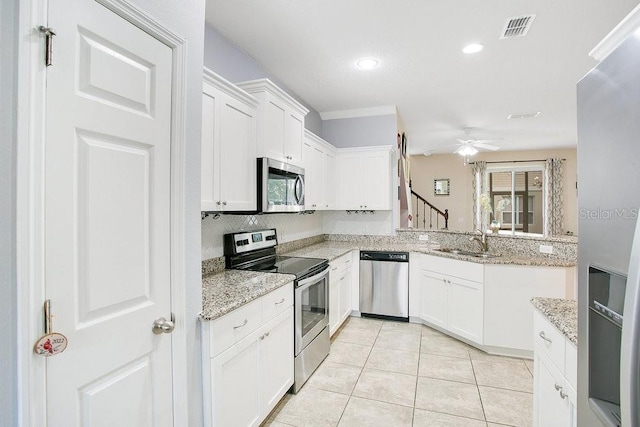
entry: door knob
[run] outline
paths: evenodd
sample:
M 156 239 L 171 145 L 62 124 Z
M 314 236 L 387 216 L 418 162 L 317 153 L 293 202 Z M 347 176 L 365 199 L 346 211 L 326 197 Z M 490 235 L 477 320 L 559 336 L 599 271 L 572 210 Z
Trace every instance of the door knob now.
M 173 331 L 175 326 L 173 322 L 164 318 L 165 317 L 161 317 L 156 319 L 153 323 L 152 330 L 154 334 L 169 333 Z

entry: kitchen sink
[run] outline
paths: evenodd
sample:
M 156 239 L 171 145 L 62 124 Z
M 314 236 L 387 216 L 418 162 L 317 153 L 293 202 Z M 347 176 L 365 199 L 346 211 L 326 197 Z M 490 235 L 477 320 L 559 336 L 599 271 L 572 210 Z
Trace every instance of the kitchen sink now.
M 498 257 L 501 255 L 492 254 L 481 252 L 474 252 L 461 249 L 449 248 L 444 248 L 440 249 L 433 249 L 436 251 L 446 253 L 469 256 L 479 258 L 491 258 Z

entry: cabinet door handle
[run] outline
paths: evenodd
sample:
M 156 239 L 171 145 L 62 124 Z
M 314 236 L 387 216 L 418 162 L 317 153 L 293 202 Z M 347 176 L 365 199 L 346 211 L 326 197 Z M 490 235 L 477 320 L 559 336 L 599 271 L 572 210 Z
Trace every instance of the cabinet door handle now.
M 238 329 L 243 327 L 248 324 L 248 319 L 245 319 L 243 323 L 241 325 L 233 326 L 233 329 Z
M 224 201 L 221 203 L 225 206 L 228 204 L 226 203 L 228 202 Z
M 335 271 L 339 268 L 335 267 L 331 269 L 331 271 Z
M 552 343 L 552 340 L 546 337 L 544 331 L 540 331 L 539 335 L 542 339 L 550 344 Z
M 567 397 L 567 394 L 563 392 L 563 388 L 561 386 L 556 383 L 555 386 L 555 390 L 558 391 L 561 398 L 564 399 Z
M 274 305 L 277 305 L 282 304 L 285 300 L 285 298 L 283 298 L 279 301 L 274 303 L 276 304 Z
M 221 201 L 216 201 L 216 205 L 219 205 L 217 206 L 221 205 Z

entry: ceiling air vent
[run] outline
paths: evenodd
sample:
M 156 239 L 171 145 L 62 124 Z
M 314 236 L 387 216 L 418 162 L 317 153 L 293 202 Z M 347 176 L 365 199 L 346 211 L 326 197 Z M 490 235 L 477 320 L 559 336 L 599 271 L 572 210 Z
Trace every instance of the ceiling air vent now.
M 523 16 L 508 18 L 501 34 L 500 39 L 505 39 L 524 36 L 527 34 L 536 16 L 535 14 Z

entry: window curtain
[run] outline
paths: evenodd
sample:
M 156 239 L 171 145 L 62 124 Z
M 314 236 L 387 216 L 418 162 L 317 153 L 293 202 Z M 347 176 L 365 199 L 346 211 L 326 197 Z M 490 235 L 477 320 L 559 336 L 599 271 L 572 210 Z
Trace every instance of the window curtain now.
M 487 165 L 485 161 L 477 161 L 473 163 L 472 174 L 473 202 L 473 226 L 474 230 L 478 229 L 483 230 L 487 230 L 487 213 L 482 212 L 479 206 L 479 196 L 487 191 L 487 186 L 486 175 Z
M 546 214 L 545 235 L 549 236 L 560 235 L 564 234 L 563 219 L 563 210 L 564 194 L 563 196 L 564 167 L 565 159 L 551 158 L 546 160 L 545 177 L 547 193 L 545 206 Z

